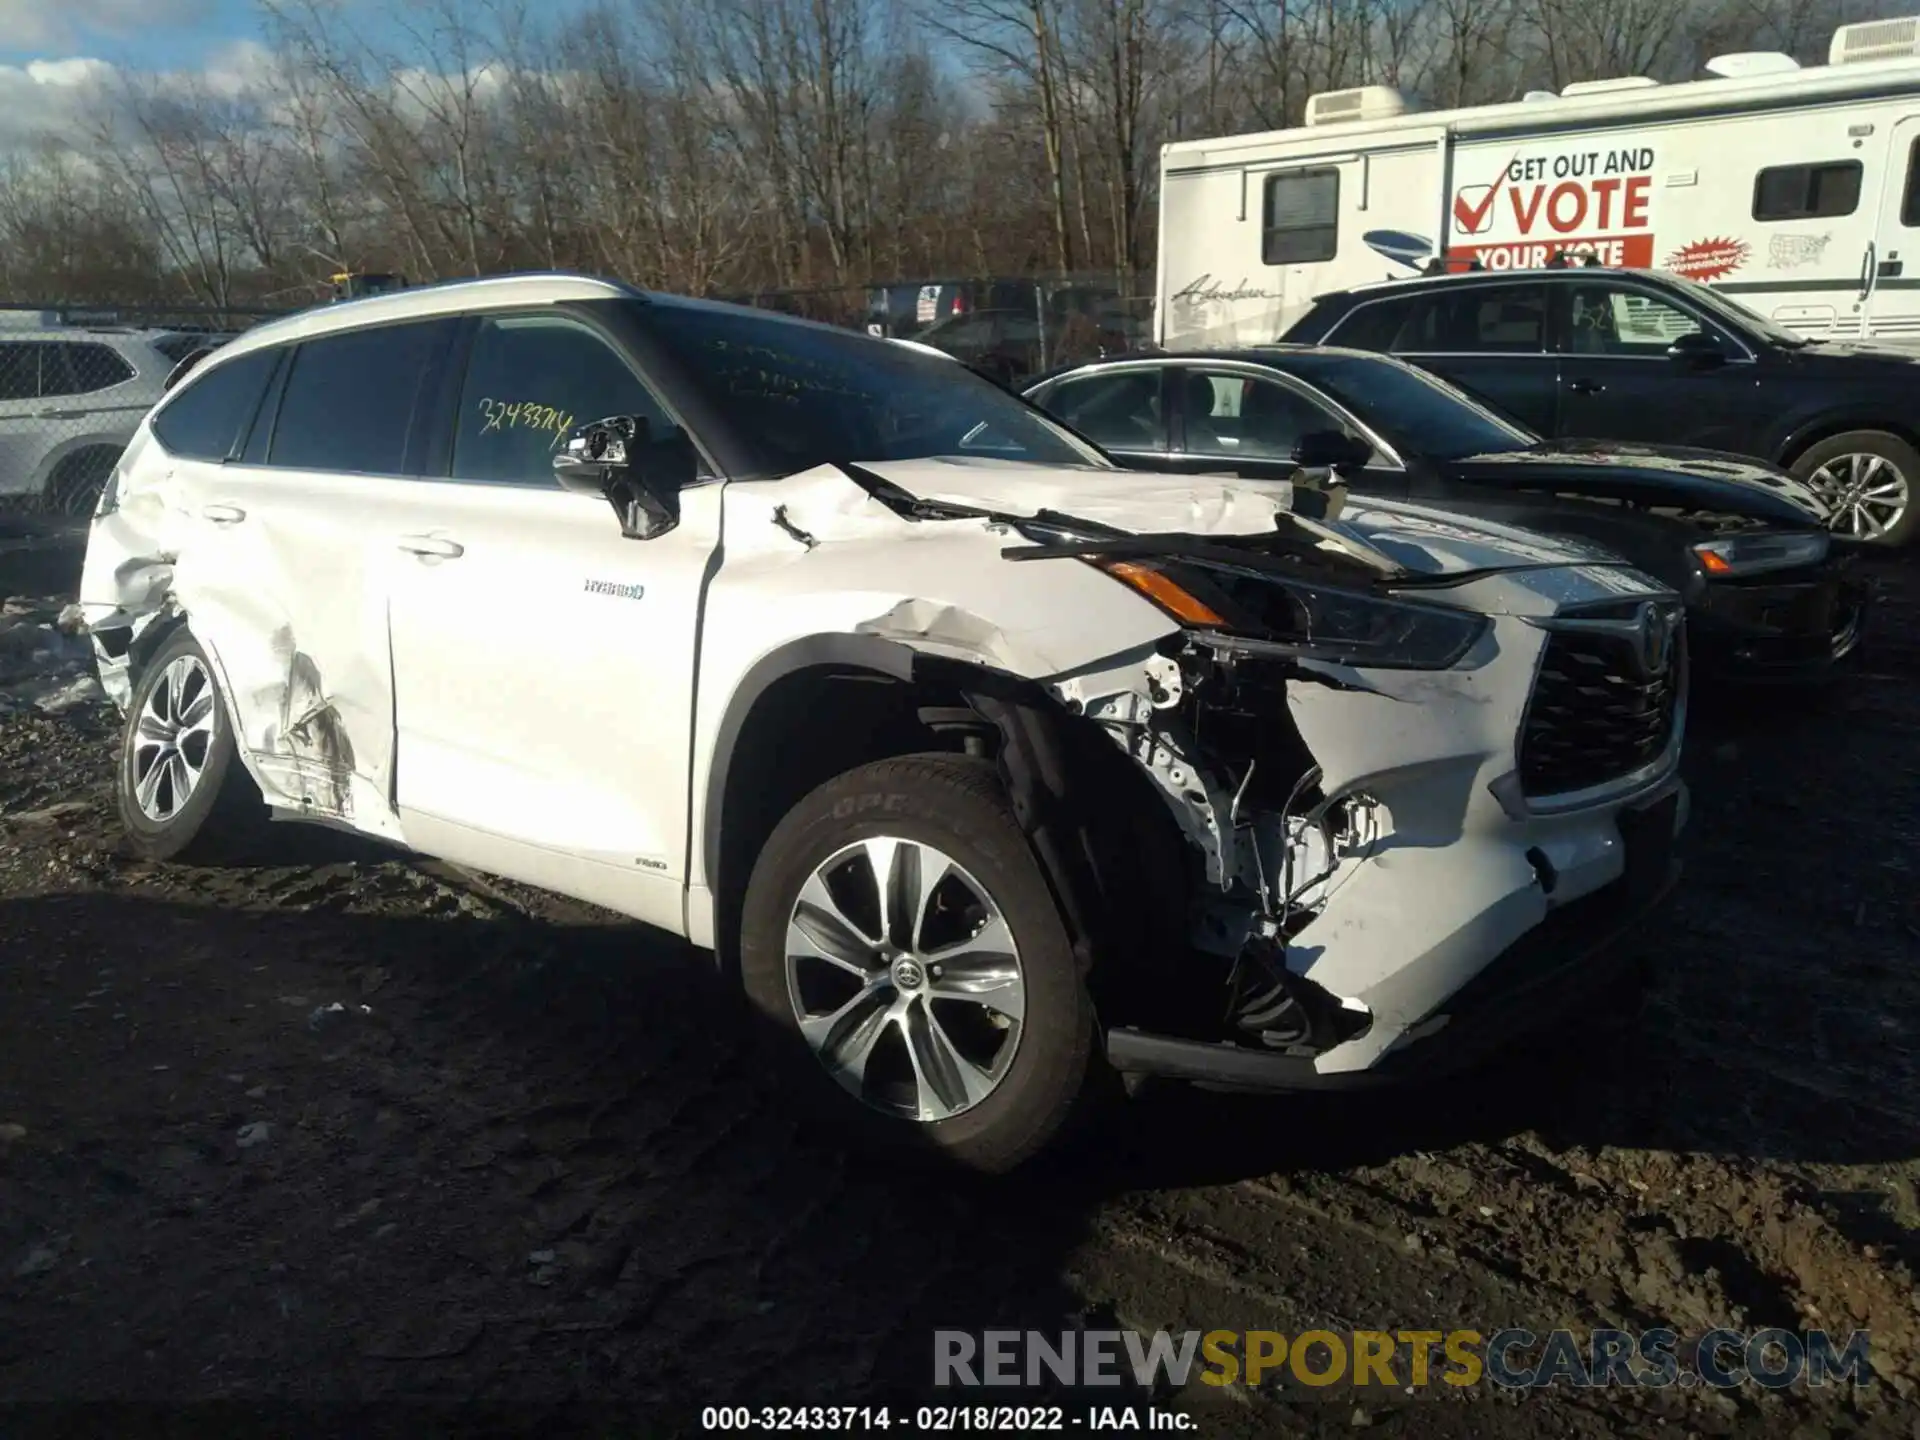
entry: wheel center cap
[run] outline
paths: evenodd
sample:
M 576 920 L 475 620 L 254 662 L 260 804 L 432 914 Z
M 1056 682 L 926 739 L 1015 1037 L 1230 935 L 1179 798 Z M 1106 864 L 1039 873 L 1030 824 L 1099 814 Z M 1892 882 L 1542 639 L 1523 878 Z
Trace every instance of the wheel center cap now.
M 901 957 L 893 964 L 892 971 L 894 983 L 897 989 L 904 992 L 918 991 L 924 986 L 926 978 L 925 969 L 921 962 L 911 957 Z

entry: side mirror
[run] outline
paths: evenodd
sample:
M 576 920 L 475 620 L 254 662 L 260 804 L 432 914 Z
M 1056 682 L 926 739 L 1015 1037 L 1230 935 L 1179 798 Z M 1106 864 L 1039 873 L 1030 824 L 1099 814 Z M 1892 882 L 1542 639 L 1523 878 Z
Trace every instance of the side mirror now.
M 571 492 L 602 497 L 612 505 L 626 538 L 650 540 L 674 528 L 679 522 L 677 491 L 665 488 L 639 462 L 639 454 L 650 441 L 648 420 L 640 416 L 615 416 L 576 427 L 552 462 L 557 484 Z
M 1372 460 L 1372 446 L 1357 436 L 1342 431 L 1328 430 L 1311 432 L 1301 436 L 1293 451 L 1293 462 L 1304 469 L 1327 470 L 1342 474 L 1362 469 Z
M 1667 356 L 1687 368 L 1702 370 L 1716 368 L 1726 363 L 1726 356 L 1716 338 L 1703 331 L 1694 331 L 1676 338 L 1668 347 Z

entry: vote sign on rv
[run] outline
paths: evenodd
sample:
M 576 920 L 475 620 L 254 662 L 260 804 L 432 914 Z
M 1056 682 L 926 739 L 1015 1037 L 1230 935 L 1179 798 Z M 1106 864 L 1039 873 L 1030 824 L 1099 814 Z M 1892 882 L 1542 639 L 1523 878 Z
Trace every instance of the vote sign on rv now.
M 1545 264 L 1556 254 L 1597 256 L 1603 265 L 1645 267 L 1653 264 L 1654 234 L 1651 223 L 1653 147 L 1626 148 L 1516 154 L 1495 171 L 1492 183 L 1463 183 L 1453 197 L 1451 221 L 1456 235 L 1473 239 L 1450 245 L 1448 256 L 1462 260 L 1477 259 L 1489 269 L 1529 268 Z

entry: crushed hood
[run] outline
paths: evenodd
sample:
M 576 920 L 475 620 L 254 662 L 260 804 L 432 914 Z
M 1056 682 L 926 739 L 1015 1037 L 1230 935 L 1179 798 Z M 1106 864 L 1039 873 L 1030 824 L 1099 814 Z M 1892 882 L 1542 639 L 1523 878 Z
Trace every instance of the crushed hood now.
M 1459 478 L 1489 480 L 1504 485 L 1535 489 L 1561 488 L 1597 497 L 1624 499 L 1653 506 L 1728 515 L 1792 526 L 1818 525 L 1824 516 L 1825 505 L 1809 487 L 1781 469 L 1761 461 L 1710 450 L 1587 439 L 1544 442 L 1533 449 L 1469 457 L 1450 467 Z
M 1005 461 L 945 458 L 863 463 L 863 467 L 920 498 L 1026 516 L 1048 510 L 1136 534 L 1245 535 L 1271 532 L 1292 506 L 1295 488 L 1288 482 L 1252 480 L 1229 476 L 1167 476 L 1147 472 L 1057 468 Z M 1435 576 L 1556 565 L 1619 564 L 1618 557 L 1605 549 L 1427 507 L 1348 494 L 1338 518 L 1325 524 L 1378 551 L 1414 574 Z

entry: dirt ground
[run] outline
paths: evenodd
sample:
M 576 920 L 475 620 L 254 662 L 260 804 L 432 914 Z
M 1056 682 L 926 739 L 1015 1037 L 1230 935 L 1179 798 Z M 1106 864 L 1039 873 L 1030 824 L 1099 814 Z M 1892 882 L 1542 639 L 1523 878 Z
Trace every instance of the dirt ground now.
M 1770 691 L 1696 719 L 1689 746 L 1695 825 L 1684 886 L 1648 943 L 1659 979 L 1635 1028 L 1560 1036 L 1439 1092 L 1279 1101 L 1174 1091 L 1136 1100 L 1096 1136 L 1035 1175 L 971 1186 L 846 1157 L 799 1126 L 758 1068 L 728 1000 L 693 953 L 602 914 L 430 863 L 314 834 L 271 864 L 225 871 L 140 863 L 120 853 L 111 814 L 112 712 L 77 683 L 57 624 L 77 552 L 0 533 L 0 844 L 0 1432 L 135 1433 L 170 1413 L 197 1433 L 694 1433 L 712 1403 L 849 1404 L 926 1399 L 934 1327 L 1347 1328 L 1868 1328 L 1875 1381 L 1865 1392 L 1662 1391 L 1536 1395 L 1207 1390 L 1155 1397 L 1195 1416 L 1197 1434 L 1920 1436 L 1920 569 L 1890 567 L 1876 647 L 1857 677 L 1824 700 Z M 228 1407 L 123 1413 L 44 1406 L 58 1400 Z

